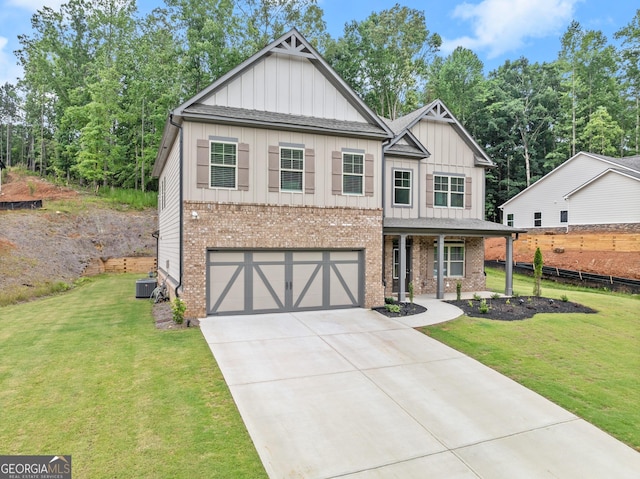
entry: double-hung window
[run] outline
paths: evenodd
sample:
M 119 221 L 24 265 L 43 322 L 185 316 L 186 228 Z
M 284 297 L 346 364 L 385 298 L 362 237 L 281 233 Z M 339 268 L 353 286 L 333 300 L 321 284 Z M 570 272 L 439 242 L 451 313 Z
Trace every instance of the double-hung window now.
M 513 227 L 514 225 L 514 214 L 510 213 L 511 214 L 507 214 L 507 226 Z
M 280 148 L 280 188 L 282 191 L 301 192 L 303 191 L 304 166 L 304 150 L 295 148 Z
M 444 248 L 444 277 L 464 277 L 465 251 L 464 243 L 445 243 Z M 438 272 L 438 249 L 436 244 L 434 251 L 434 277 L 436 277 Z
M 434 206 L 444 207 L 463 208 L 464 206 L 465 184 L 465 177 L 454 176 L 434 175 Z
M 411 170 L 394 170 L 394 205 L 411 205 Z
M 542 225 L 542 212 L 534 212 L 534 227 L 541 227 Z
M 355 153 L 349 153 L 343 152 L 343 173 L 342 177 L 343 181 L 343 194 L 363 195 L 364 191 L 363 189 L 364 181 L 364 155 Z
M 217 188 L 235 189 L 237 184 L 237 144 L 233 143 L 212 141 L 210 144 L 210 186 Z

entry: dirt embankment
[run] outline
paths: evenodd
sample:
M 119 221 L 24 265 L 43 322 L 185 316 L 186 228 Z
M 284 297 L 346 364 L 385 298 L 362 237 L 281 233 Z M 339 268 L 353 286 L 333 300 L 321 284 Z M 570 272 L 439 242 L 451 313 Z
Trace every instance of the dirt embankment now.
M 545 265 L 558 268 L 633 279 L 640 279 L 640 231 L 618 230 L 614 228 L 598 229 L 583 229 L 576 231 L 572 231 L 555 234 L 546 233 L 521 235 L 520 239 L 514 242 L 514 260 L 518 262 L 532 263 L 536 246 L 540 247 Z M 506 247 L 504 238 L 486 238 L 485 243 L 485 259 L 505 261 L 506 256 Z
M 94 258 L 106 258 L 129 256 L 155 256 L 156 242 L 151 235 L 157 228 L 157 217 L 155 209 L 140 211 L 119 211 L 93 201 L 86 201 L 86 197 L 73 190 L 53 185 L 37 177 L 11 175 L 3 182 L 0 202 L 43 200 L 43 210 L 29 210 L 0 211 L 0 290 L 17 285 L 33 285 L 44 282 L 71 281 L 79 277 L 87 264 Z

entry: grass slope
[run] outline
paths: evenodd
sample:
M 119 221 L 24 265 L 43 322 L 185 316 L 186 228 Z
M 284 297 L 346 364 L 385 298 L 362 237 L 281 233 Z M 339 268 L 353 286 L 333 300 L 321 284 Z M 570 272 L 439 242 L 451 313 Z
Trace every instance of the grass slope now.
M 598 310 L 598 314 L 539 314 L 528 320 L 505 322 L 464 316 L 448 323 L 422 328 L 424 333 L 469 355 L 533 390 L 606 431 L 640 452 L 640 408 L 640 314 L 640 297 L 576 288 L 543 281 L 542 295 L 558 299 L 565 293 L 570 300 Z M 487 287 L 498 292 L 504 288 L 504 273 L 488 269 Z M 521 294 L 530 294 L 533 288 L 533 278 L 515 275 L 513 289 Z
M 0 308 L 0 410 L 0 451 L 4 454 L 72 454 L 74 477 L 162 478 L 233 477 L 260 478 L 266 475 L 221 374 L 199 329 L 159 331 L 154 328 L 150 302 L 134 298 L 136 277 L 131 275 L 114 275 L 100 277 L 67 293 L 24 304 Z

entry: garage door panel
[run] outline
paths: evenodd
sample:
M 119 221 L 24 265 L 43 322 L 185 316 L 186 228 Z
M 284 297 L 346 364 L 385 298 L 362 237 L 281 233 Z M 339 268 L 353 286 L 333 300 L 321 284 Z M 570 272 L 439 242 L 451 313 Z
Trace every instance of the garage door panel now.
M 292 281 L 293 309 L 310 308 L 321 308 L 323 305 L 323 280 L 321 272 L 322 264 L 293 264 L 293 278 L 296 278 Z
M 358 266 L 349 264 L 345 265 L 338 265 L 332 264 L 330 275 L 330 303 L 337 306 L 344 305 L 357 305 L 358 272 Z M 351 290 L 355 287 L 355 291 Z
M 272 265 L 268 264 L 254 265 L 252 287 L 251 295 L 253 299 L 253 310 L 264 310 L 283 309 L 285 306 L 285 268 L 284 264 L 278 264 Z
M 245 276 L 244 265 L 214 265 L 209 268 L 210 279 L 209 286 L 210 304 L 219 312 L 241 311 L 245 309 L 244 298 L 244 292 Z

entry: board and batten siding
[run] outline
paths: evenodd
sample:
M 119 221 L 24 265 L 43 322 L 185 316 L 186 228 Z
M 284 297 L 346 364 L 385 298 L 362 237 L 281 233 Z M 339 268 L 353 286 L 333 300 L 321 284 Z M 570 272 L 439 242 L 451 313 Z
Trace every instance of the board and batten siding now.
M 164 203 L 159 197 L 158 224 L 160 235 L 158 241 L 158 268 L 164 272 L 176 281 L 180 281 L 180 217 L 179 184 L 179 142 L 175 141 L 172 146 L 164 168 L 159 178 L 159 183 L 165 190 L 160 192 L 166 196 Z
M 387 188 L 385 216 L 390 217 L 410 218 L 421 217 L 461 219 L 484 219 L 485 172 L 483 168 L 475 166 L 475 159 L 474 152 L 449 123 L 424 119 L 416 124 L 411 130 L 421 143 L 426 146 L 431 155 L 418 170 L 418 161 L 413 162 L 416 172 L 414 197 L 417 201 L 411 209 L 393 207 L 393 169 L 412 164 L 406 160 L 387 158 L 386 162 Z M 433 174 L 457 175 L 465 177 L 465 208 L 446 208 L 433 206 L 433 185 L 426 182 L 433 183 Z M 427 201 L 430 196 L 432 201 Z
M 542 212 L 542 222 L 541 227 L 546 228 L 567 226 L 567 223 L 560 223 L 560 211 L 568 210 L 568 225 L 574 224 L 573 214 L 570 210 L 574 201 L 565 201 L 565 196 L 592 179 L 612 165 L 590 156 L 579 154 L 561 165 L 552 171 L 515 197 L 503 207 L 503 223 L 507 224 L 508 214 L 514 214 L 514 228 L 534 229 L 534 212 Z
M 381 142 L 377 140 L 360 139 L 225 125 L 185 122 L 184 127 L 184 178 L 185 184 L 184 199 L 192 201 L 231 203 L 272 204 L 326 207 L 340 207 L 378 209 L 381 204 Z M 217 138 L 237 139 L 237 143 L 248 145 L 249 166 L 248 171 L 248 188 L 242 189 L 201 188 L 197 186 L 197 141 Z M 305 149 L 305 155 L 313 154 L 313 174 L 304 174 L 303 192 L 272 191 L 269 184 L 269 150 L 282 145 L 296 145 Z M 371 195 L 333 195 L 332 182 L 332 157 L 335 152 L 341 152 L 345 150 L 362 152 L 373 164 L 373 191 Z M 312 178 L 314 183 L 312 187 L 308 183 Z
M 367 122 L 362 116 L 309 59 L 286 55 L 274 54 L 263 58 L 228 84 L 201 101 L 204 104 L 247 109 L 346 121 Z
M 567 202 L 569 224 L 575 225 L 630 223 L 640 223 L 640 181 L 613 172 L 609 172 L 570 196 Z

